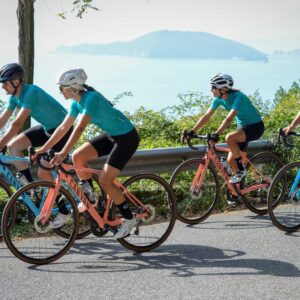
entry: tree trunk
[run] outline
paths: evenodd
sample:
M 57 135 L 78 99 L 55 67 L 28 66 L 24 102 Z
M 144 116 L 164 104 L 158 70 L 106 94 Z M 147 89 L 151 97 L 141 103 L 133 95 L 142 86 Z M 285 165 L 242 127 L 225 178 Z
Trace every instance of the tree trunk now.
M 19 63 L 24 67 L 25 71 L 25 83 L 33 84 L 34 60 L 34 4 L 35 0 L 18 0 L 18 4 L 17 15 L 19 27 Z M 30 118 L 28 118 L 25 123 L 22 130 L 26 129 L 30 127 Z

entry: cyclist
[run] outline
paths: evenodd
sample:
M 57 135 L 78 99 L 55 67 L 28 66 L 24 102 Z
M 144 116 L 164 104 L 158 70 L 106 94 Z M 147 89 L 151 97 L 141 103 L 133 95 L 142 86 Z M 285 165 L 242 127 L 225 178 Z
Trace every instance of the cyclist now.
M 289 131 L 290 132 L 296 127 L 300 124 L 300 112 L 299 112 L 289 126 L 288 126 L 284 128 L 283 129 L 283 130 L 286 136 L 287 134 L 288 136 Z
M 228 155 L 227 160 L 231 167 L 234 175 L 231 177 L 230 182 L 235 184 L 241 182 L 246 175 L 246 171 L 242 163 L 240 151 L 245 151 L 249 142 L 260 138 L 264 131 L 264 124 L 260 114 L 256 108 L 253 105 L 247 96 L 238 90 L 233 88 L 234 81 L 231 76 L 227 74 L 219 73 L 210 80 L 211 88 L 214 98 L 210 107 L 193 128 L 193 129 L 189 131 L 187 137 L 183 136 L 181 138 L 182 142 L 183 142 L 204 126 L 209 120 L 220 105 L 224 107 L 229 112 L 227 116 L 213 135 L 212 133 L 213 143 L 218 141 L 219 135 L 223 133 L 235 117 L 237 125 L 237 130 L 226 135 L 226 143 L 228 144 L 230 151 Z
M 125 198 L 120 189 L 114 184 L 114 180 L 119 174 L 138 147 L 139 141 L 139 136 L 135 128 L 126 116 L 114 107 L 102 94 L 85 84 L 87 76 L 84 70 L 80 68 L 71 68 L 62 73 L 58 81 L 60 91 L 67 100 L 71 99 L 72 101 L 68 114 L 63 122 L 57 129 L 49 140 L 42 148 L 38 150 L 36 155 L 44 152 L 51 148 L 71 127 L 74 123 L 78 115 L 80 115 L 78 122 L 72 134 L 63 149 L 55 155 L 51 162 L 53 164 L 58 164 L 63 161 L 79 138 L 88 124 L 93 123 L 105 132 L 86 142 L 73 152 L 72 159 L 75 167 L 87 167 L 87 161 L 101 156 L 108 155 L 99 180 L 101 187 L 110 195 L 122 214 L 124 221 L 115 236 L 117 238 L 121 238 L 130 234 L 130 230 L 137 224 L 137 220 L 133 215 Z M 97 204 L 93 198 L 92 175 L 86 172 L 78 171 L 77 173 L 83 190 L 87 195 L 92 204 Z M 86 208 L 81 203 L 78 208 L 81 213 Z
M 0 151 L 6 144 L 11 155 L 16 156 L 23 157 L 23 150 L 27 149 L 30 145 L 37 147 L 43 145 L 50 137 L 66 116 L 67 112 L 63 106 L 38 86 L 24 83 L 24 68 L 19 64 L 15 63 L 11 63 L 3 66 L 0 70 L 0 82 L 7 95 L 9 95 L 7 106 L 0 116 L 0 129 L 4 127 L 14 112 L 15 108 L 20 108 L 8 129 L 0 139 Z M 28 165 L 23 162 L 14 162 L 18 172 L 17 177 L 22 185 L 33 181 Z M 64 205 L 60 205 L 60 213 L 54 221 L 52 225 L 55 227 L 60 227 L 61 222 L 68 220 L 68 213 L 67 209 Z M 62 137 L 63 138 L 52 146 L 55 151 L 60 151 L 70 135 L 72 128 Z M 40 124 L 30 128 L 18 134 L 22 128 L 27 117 L 31 117 Z M 46 180 L 53 180 L 50 172 L 44 170 L 40 168 L 38 171 L 38 176 Z

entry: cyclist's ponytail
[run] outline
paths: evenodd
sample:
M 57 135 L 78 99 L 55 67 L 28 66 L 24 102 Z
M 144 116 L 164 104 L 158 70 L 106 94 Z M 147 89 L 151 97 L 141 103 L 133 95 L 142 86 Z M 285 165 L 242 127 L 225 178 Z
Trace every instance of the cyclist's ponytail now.
M 86 84 L 83 84 L 83 87 L 85 91 L 94 91 L 100 94 L 99 92 L 92 87 Z M 108 103 L 112 106 L 114 106 L 112 102 L 106 99 Z M 83 90 L 82 92 L 84 92 Z
M 86 84 L 83 84 L 83 88 L 87 91 L 96 91 L 97 92 L 94 88 Z

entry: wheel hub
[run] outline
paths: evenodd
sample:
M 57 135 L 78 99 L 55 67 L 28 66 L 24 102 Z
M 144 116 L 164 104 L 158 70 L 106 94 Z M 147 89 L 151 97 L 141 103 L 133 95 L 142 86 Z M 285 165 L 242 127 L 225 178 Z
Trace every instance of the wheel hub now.
M 52 228 L 52 227 L 49 222 L 50 221 L 45 222 L 47 223 L 43 225 L 41 222 L 43 218 L 43 216 L 39 215 L 34 219 L 34 226 L 35 228 L 38 233 L 45 233 L 49 232 Z
M 141 219 L 143 223 L 149 223 L 154 220 L 156 214 L 155 211 L 155 207 L 149 204 L 145 205 L 148 210 L 149 215 L 145 218 L 141 218 Z

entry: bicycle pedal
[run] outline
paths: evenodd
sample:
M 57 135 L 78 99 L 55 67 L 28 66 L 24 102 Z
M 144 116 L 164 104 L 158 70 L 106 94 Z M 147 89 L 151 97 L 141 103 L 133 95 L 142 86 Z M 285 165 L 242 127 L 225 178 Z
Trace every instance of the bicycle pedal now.
M 109 231 L 109 228 L 106 224 L 105 227 L 103 229 L 99 227 L 97 223 L 92 219 L 91 219 L 90 223 L 90 227 L 92 234 L 93 234 L 98 237 L 102 237 L 103 236 Z

